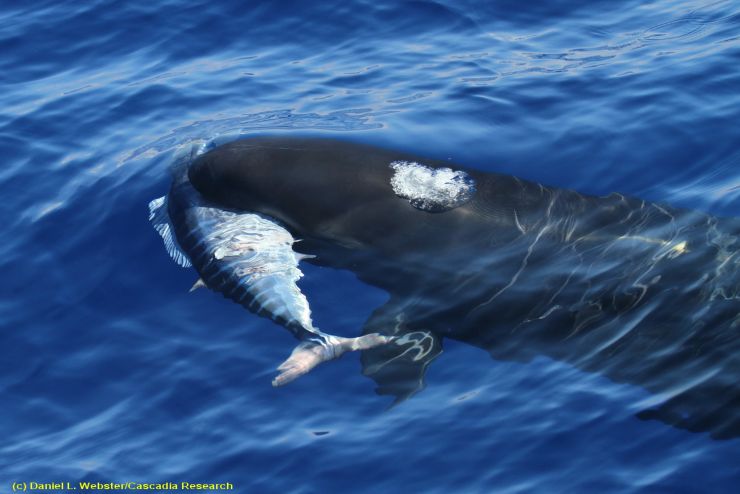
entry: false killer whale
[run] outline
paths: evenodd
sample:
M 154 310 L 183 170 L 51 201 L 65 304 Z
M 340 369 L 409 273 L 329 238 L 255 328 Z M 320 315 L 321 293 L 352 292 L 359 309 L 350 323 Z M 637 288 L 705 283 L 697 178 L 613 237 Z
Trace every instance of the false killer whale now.
M 644 388 L 655 395 L 660 405 L 640 412 L 639 417 L 656 419 L 693 431 L 707 431 L 717 438 L 740 437 L 740 284 L 737 277 L 739 221 L 652 203 L 618 194 L 596 197 L 368 145 L 329 139 L 256 136 L 193 152 L 177 160 L 169 194 L 150 203 L 150 218 L 177 263 L 196 267 L 202 284 L 289 329 L 301 342 L 282 366 L 274 385 L 285 384 L 319 364 L 350 350 L 362 350 L 363 373 L 377 382 L 377 392 L 403 400 L 423 388 L 425 369 L 441 351 L 444 337 L 458 340 L 487 350 L 493 358 L 526 362 L 541 355 Z M 299 261 L 353 271 L 361 281 L 389 292 L 390 300 L 371 315 L 359 338 L 341 338 L 324 333 L 312 325 L 308 303 L 295 282 L 301 277 Z

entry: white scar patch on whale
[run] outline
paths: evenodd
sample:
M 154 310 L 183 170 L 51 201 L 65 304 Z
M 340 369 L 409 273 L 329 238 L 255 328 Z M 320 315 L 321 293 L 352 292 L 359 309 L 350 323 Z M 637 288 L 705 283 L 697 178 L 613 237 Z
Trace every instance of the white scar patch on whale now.
M 391 185 L 396 195 L 409 201 L 412 206 L 418 209 L 431 212 L 443 212 L 463 205 L 472 198 L 476 190 L 475 182 L 467 173 L 446 168 L 433 168 L 416 162 L 402 161 L 394 161 L 389 165 L 395 172 L 391 180 Z

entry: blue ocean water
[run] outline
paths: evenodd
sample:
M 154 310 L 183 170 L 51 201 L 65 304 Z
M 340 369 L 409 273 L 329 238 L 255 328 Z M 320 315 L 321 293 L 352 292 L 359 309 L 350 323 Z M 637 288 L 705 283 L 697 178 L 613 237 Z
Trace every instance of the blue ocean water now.
M 735 2 L 662 1 L 652 2 L 391 2 L 165 2 L 4 3 L 0 8 L 0 133 L 3 236 L 0 362 L 0 491 L 9 492 L 13 482 L 232 482 L 237 492 L 737 492 L 740 481 L 740 441 L 716 439 L 634 416 L 651 397 L 645 390 L 541 357 L 527 363 L 496 361 L 479 349 L 450 341 L 427 373 L 427 390 L 389 410 L 389 398 L 375 395 L 373 382 L 361 375 L 358 355 L 347 355 L 280 389 L 269 386 L 274 370 L 296 344 L 288 332 L 209 291 L 188 292 L 196 274 L 172 264 L 147 220 L 147 203 L 168 190 L 167 167 L 179 145 L 225 135 L 317 135 L 380 145 L 593 194 L 621 193 L 726 217 L 740 217 L 740 6 Z M 316 325 L 347 335 L 357 334 L 372 310 L 386 301 L 386 293 L 361 283 L 349 273 L 307 266 L 301 286 L 311 301 Z

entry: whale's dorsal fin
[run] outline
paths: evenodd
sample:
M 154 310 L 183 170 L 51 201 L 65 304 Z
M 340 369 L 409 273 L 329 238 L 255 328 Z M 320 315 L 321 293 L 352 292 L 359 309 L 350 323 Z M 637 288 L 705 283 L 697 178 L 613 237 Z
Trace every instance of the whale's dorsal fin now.
M 191 261 L 178 244 L 174 233 L 174 229 L 170 221 L 167 204 L 167 195 L 153 200 L 149 204 L 149 219 L 153 227 L 159 234 L 162 238 L 166 249 L 171 258 L 182 267 L 188 267 L 192 266 Z

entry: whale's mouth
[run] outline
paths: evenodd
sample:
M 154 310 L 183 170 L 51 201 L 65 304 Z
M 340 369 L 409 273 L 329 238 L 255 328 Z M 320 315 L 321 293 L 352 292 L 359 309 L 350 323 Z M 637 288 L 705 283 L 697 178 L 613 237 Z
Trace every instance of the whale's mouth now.
M 412 206 L 418 209 L 430 212 L 443 212 L 460 206 L 468 202 L 474 196 L 476 189 L 475 182 L 467 173 L 446 168 L 439 168 L 435 169 L 416 162 L 402 161 L 394 161 L 389 165 L 395 171 L 391 179 L 391 184 L 396 195 L 409 201 Z

